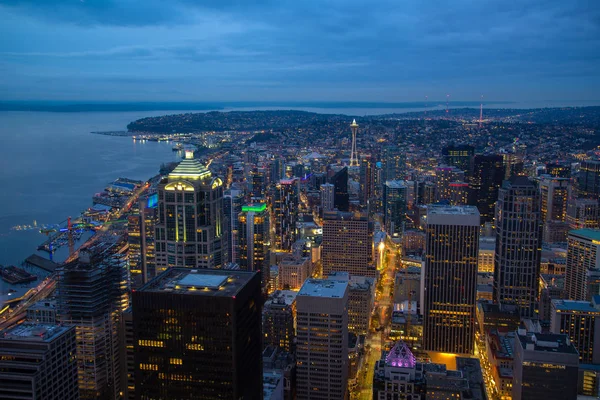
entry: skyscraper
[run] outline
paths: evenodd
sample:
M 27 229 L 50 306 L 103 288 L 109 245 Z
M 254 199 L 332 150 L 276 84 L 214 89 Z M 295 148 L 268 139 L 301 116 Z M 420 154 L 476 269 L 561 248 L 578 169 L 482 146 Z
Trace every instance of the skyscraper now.
M 237 263 L 239 258 L 238 250 L 239 232 L 239 227 L 238 216 L 241 211 L 242 205 L 244 198 L 242 191 L 238 190 L 229 190 L 225 192 L 223 205 L 224 213 L 224 252 L 226 255 L 225 261 L 228 262 Z
M 370 155 L 366 155 L 360 158 L 360 201 L 361 205 L 365 206 L 373 197 L 375 188 L 374 184 L 375 172 L 375 164 L 373 159 Z
M 382 152 L 382 174 L 381 181 L 382 183 L 388 180 L 401 180 L 405 179 L 404 172 L 405 174 L 405 156 L 402 150 L 397 146 L 385 146 Z
M 15 326 L 4 331 L 0 337 L 0 398 L 5 399 L 34 400 L 75 400 L 79 399 L 77 380 L 77 364 L 75 360 L 76 347 L 75 328 L 65 326 L 34 324 L 24 324 Z
M 569 163 L 561 162 L 557 162 L 555 163 L 546 163 L 546 173 L 554 177 L 561 178 L 571 178 L 571 166 Z
M 270 234 L 269 215 L 266 203 L 242 205 L 242 210 L 238 217 L 239 225 L 239 264 L 241 269 L 247 271 L 260 271 L 262 285 L 265 292 L 268 292 L 269 272 L 269 238 Z
M 565 297 L 570 300 L 580 300 L 591 301 L 593 295 L 599 295 L 590 290 L 589 282 L 592 272 L 600 271 L 600 230 L 582 229 L 569 231 L 568 242 L 567 258 L 565 280 Z
M 296 229 L 296 223 L 298 219 L 299 191 L 299 184 L 297 179 L 281 179 L 274 189 L 273 198 L 273 210 L 274 238 L 275 248 L 279 250 L 290 251 L 293 243 L 295 242 L 297 236 Z
M 567 213 L 567 203 L 570 193 L 570 181 L 566 178 L 555 178 L 543 177 L 540 182 L 541 204 L 541 218 L 544 223 L 551 221 L 558 221 L 565 222 Z
M 373 264 L 373 230 L 366 214 L 342 212 L 325 212 L 323 222 L 322 263 L 324 276 L 333 271 L 348 272 L 352 276 L 356 275 L 373 277 L 377 274 Z
M 464 171 L 463 171 L 457 167 L 444 165 L 441 165 L 435 168 L 436 177 L 435 175 L 436 194 L 436 198 L 438 201 L 443 200 L 450 200 L 451 196 L 451 192 L 450 183 L 455 182 L 464 181 L 465 175 Z
M 453 144 L 442 148 L 442 157 L 444 164 L 457 167 L 459 169 L 464 172 L 467 177 L 472 176 L 474 165 L 474 147 L 469 145 L 455 145 Z
M 325 399 L 334 400 L 342 400 L 346 399 L 348 372 L 348 281 L 308 279 L 296 296 L 297 313 L 297 400 Z
M 577 179 L 577 185 L 580 198 L 581 197 L 595 199 L 600 198 L 600 160 L 589 159 L 581 162 L 581 163 Z
M 516 308 L 522 317 L 533 317 L 538 295 L 541 254 L 541 241 L 542 229 L 539 193 L 534 183 L 526 177 L 520 176 L 515 176 L 509 180 L 504 181 L 502 187 L 499 191 L 499 197 L 496 206 L 496 242 L 493 297 L 496 303 L 500 305 L 502 309 Z
M 344 166 L 341 170 L 334 174 L 330 181 L 330 183 L 334 185 L 334 208 L 340 211 L 349 211 L 349 203 L 348 180 L 348 168 Z
M 405 181 L 386 181 L 384 185 L 384 223 L 387 234 L 392 238 L 399 238 L 403 235 L 406 221 L 407 205 L 407 195 L 408 189 Z
M 130 270 L 134 287 L 139 286 L 155 276 L 155 225 L 157 221 L 157 212 L 158 194 L 156 193 L 139 201 L 139 213 L 128 216 L 128 238 L 129 248 L 128 255 Z
M 262 399 L 261 282 L 257 273 L 243 271 L 178 268 L 170 268 L 133 294 L 133 319 L 135 350 L 135 386 L 137 399 L 163 398 L 228 399 Z
M 324 212 L 327 211 L 332 211 L 334 208 L 334 185 L 326 183 L 320 185 L 321 201 L 321 206 Z
M 592 302 L 586 301 L 578 301 L 554 299 L 551 303 L 551 321 L 550 332 L 557 334 L 566 334 L 577 349 L 579 354 L 579 360 L 581 364 L 600 364 L 600 303 L 600 296 L 595 296 Z
M 477 209 L 471 206 L 434 206 L 428 206 L 426 233 L 426 254 L 424 270 L 424 302 L 423 306 L 424 322 L 424 350 L 449 353 L 472 354 L 474 349 L 477 273 L 478 250 L 480 221 Z
M 215 268 L 224 265 L 223 250 L 223 185 L 221 179 L 212 176 L 211 172 L 203 165 L 193 158 L 193 153 L 186 151 L 186 158 L 158 185 L 159 201 L 159 220 L 156 227 L 156 258 L 157 272 L 162 271 L 169 267 L 208 268 Z
M 498 195 L 498 190 L 502 184 L 504 177 L 504 168 L 502 155 L 476 155 L 474 158 L 474 171 L 469 180 L 470 192 L 470 197 L 469 204 L 477 207 L 480 213 L 481 219 L 481 223 L 492 222 L 494 215 L 494 210 Z
M 79 258 L 58 268 L 58 321 L 65 325 L 74 326 L 77 342 L 76 361 L 77 359 L 79 393 L 81 399 L 118 399 L 120 390 L 119 328 L 121 321 L 121 314 L 129 306 L 129 278 L 127 262 L 126 247 L 124 241 L 119 240 L 114 243 L 101 243 L 80 253 Z
M 545 400 L 558 398 L 566 400 L 575 400 L 577 396 L 578 368 L 579 364 L 577 351 L 566 335 L 533 333 L 528 333 L 522 328 L 518 330 L 514 346 L 514 352 L 512 396 L 512 400 Z
M 598 199 L 572 198 L 568 200 L 567 213 L 567 223 L 571 229 L 596 229 L 600 228 L 600 204 Z
M 264 337 L 263 347 L 272 346 L 276 346 L 290 353 L 295 353 L 296 300 L 297 292 L 286 290 L 277 290 L 266 301 L 263 308 L 262 321 Z

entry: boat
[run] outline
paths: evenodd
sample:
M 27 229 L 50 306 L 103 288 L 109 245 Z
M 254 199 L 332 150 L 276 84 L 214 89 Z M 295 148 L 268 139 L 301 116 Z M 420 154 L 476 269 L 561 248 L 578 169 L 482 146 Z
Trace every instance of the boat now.
M 176 143 L 172 148 L 173 151 L 179 151 L 183 149 L 184 148 L 183 144 L 179 143 Z

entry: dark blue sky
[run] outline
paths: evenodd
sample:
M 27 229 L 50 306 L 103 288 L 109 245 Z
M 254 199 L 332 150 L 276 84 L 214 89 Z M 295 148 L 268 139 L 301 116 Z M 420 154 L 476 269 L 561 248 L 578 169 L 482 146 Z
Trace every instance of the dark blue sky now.
M 598 100 L 600 87 L 600 4 L 595 0 L 455 0 L 449 1 L 415 0 L 103 0 L 0 0 L 0 100 L 105 100 L 196 101 L 318 100 L 325 101 L 421 101 L 426 94 L 431 99 L 444 99 L 447 92 L 456 100 L 478 100 L 481 94 L 492 100 Z

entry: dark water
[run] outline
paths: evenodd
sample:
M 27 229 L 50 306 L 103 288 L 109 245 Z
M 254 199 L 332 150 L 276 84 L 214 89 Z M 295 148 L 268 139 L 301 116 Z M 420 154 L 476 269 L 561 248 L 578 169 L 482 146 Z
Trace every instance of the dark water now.
M 16 225 L 32 225 L 34 220 L 39 224 L 58 224 L 70 216 L 77 217 L 79 213 L 92 205 L 91 199 L 94 194 L 103 190 L 106 184 L 119 177 L 144 180 L 156 174 L 161 163 L 177 160 L 176 152 L 172 152 L 172 145 L 165 142 L 133 142 L 132 138 L 95 135 L 90 131 L 124 130 L 127 123 L 145 116 L 167 114 L 163 111 L 146 112 L 60 113 L 38 112 L 0 112 L 0 264 L 20 264 L 22 260 L 36 251 L 37 246 L 47 238 L 37 230 L 15 231 L 10 228 Z

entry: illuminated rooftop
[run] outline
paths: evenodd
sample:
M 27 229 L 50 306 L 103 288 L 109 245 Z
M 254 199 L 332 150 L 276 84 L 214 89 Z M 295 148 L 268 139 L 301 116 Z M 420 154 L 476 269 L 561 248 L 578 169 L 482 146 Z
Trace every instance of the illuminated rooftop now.
M 595 241 L 600 241 L 600 230 L 590 229 L 580 229 L 578 230 L 573 230 L 569 231 L 569 235 L 572 235 Z
M 267 206 L 266 203 L 260 203 L 258 204 L 250 204 L 243 206 L 242 207 L 242 212 L 261 212 L 265 210 Z
M 212 174 L 204 165 L 197 160 L 193 158 L 193 152 L 186 152 L 186 158 L 180 162 L 178 166 L 168 175 L 170 179 L 193 179 L 193 180 L 209 178 Z
M 394 346 L 387 355 L 385 361 L 388 366 L 396 367 L 413 368 L 416 366 L 416 359 L 405 343 L 399 340 Z
M 461 206 L 439 205 L 429 205 L 427 209 L 427 214 L 440 215 L 479 215 L 478 209 L 474 206 Z
M 142 292 L 165 292 L 203 296 L 234 297 L 256 273 L 237 270 L 192 269 L 188 268 L 171 268 L 156 277 L 148 283 L 138 290 Z

